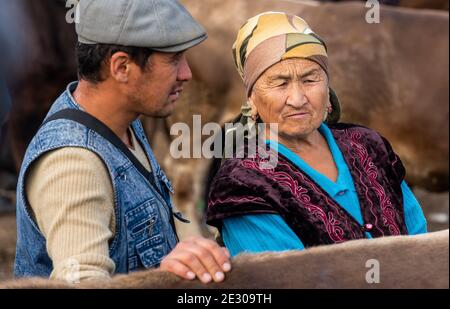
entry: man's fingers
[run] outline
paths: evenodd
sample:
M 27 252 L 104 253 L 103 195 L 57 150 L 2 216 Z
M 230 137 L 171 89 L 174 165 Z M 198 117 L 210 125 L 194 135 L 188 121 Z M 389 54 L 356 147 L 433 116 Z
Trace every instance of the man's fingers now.
M 222 247 L 222 249 L 224 252 L 224 253 L 227 257 L 229 260 L 231 258 L 231 254 L 227 248 L 226 247 Z
M 200 238 L 195 241 L 195 243 L 206 250 L 211 253 L 215 260 L 215 264 L 219 266 L 220 267 L 220 271 L 224 272 L 228 272 L 231 268 L 231 264 L 229 259 L 230 255 L 227 249 L 225 248 L 220 247 L 217 243 L 211 240 L 203 238 Z
M 188 280 L 194 280 L 196 276 L 194 272 L 193 272 L 186 266 L 182 263 L 177 260 L 172 258 L 168 258 L 161 263 L 160 269 L 164 271 L 167 271 L 175 274 L 178 276 Z
M 182 277 L 188 279 L 192 279 L 194 273 L 203 283 L 208 283 L 213 280 L 216 282 L 220 282 L 224 280 L 225 276 L 224 272 L 227 272 L 231 269 L 230 254 L 226 248 L 222 248 L 216 243 L 211 240 L 200 237 L 192 237 L 179 243 L 175 248 L 161 263 L 161 269 L 173 272 Z M 192 273 L 188 273 L 190 269 Z
M 186 266 L 204 283 L 209 283 L 213 278 L 209 271 L 202 260 L 204 255 L 204 253 L 201 253 L 197 245 L 190 244 L 190 245 L 185 247 L 184 250 L 179 253 L 173 254 L 173 258 L 184 264 Z
M 194 254 L 204 267 L 207 271 L 207 274 L 203 274 L 204 278 L 210 278 L 217 282 L 223 281 L 225 276 L 221 267 L 217 262 L 214 257 L 213 252 L 203 247 L 198 244 L 194 244 L 189 246 L 187 250 Z M 201 281 L 207 281 L 206 279 Z

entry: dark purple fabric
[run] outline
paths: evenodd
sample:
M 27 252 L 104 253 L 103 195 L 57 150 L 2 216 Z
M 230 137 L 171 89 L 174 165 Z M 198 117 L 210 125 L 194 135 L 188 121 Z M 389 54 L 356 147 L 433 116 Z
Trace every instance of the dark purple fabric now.
M 355 184 L 359 199 L 364 221 L 362 226 L 315 182 L 280 153 L 277 166 L 273 169 L 260 169 L 261 158 L 227 159 L 222 166 L 211 184 L 211 190 L 208 204 L 207 221 L 220 229 L 221 221 L 225 218 L 233 216 L 266 213 L 280 214 L 307 247 L 336 243 L 365 237 L 364 231 L 370 231 L 373 237 L 407 234 L 403 211 L 403 201 L 401 185 L 405 175 L 405 170 L 400 160 L 387 141 L 374 131 L 360 126 L 344 124 L 337 124 L 329 127 L 346 161 Z

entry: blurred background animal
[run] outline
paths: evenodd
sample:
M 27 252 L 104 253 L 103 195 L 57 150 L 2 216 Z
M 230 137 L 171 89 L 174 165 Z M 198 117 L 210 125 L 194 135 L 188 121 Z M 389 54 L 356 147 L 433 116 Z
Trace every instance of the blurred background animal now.
M 272 10 L 286 11 L 303 17 L 327 43 L 330 57 L 332 83 L 341 100 L 343 110 L 342 121 L 362 124 L 375 129 L 390 140 L 407 168 L 407 180 L 413 187 L 425 189 L 429 192 L 444 192 L 448 190 L 448 15 L 446 11 L 401 9 L 390 6 L 381 6 L 381 24 L 368 24 L 365 19 L 367 8 L 360 2 L 322 3 L 314 1 L 292 1 L 246 0 L 226 1 L 212 0 L 207 2 L 184 0 L 183 2 L 198 20 L 205 25 L 209 34 L 209 40 L 192 51 L 189 58 L 195 78 L 186 88 L 185 94 L 179 104 L 187 108 L 178 110 L 169 120 L 169 125 L 179 121 L 192 123 L 192 115 L 201 113 L 203 124 L 213 120 L 222 124 L 236 116 L 244 99 L 244 89 L 233 64 L 230 47 L 239 28 L 248 17 L 264 11 Z M 187 165 L 194 172 L 210 162 L 196 159 Z M 205 175 L 197 174 L 196 178 L 203 177 L 202 184 L 208 181 Z M 427 212 L 427 195 L 421 203 Z M 441 212 L 449 214 L 444 204 Z M 206 186 L 201 184 L 200 189 L 205 190 Z M 234 12 L 234 14 L 223 14 L 223 12 Z M 210 14 L 202 14 L 206 9 Z M 176 171 L 176 163 L 171 167 Z M 192 195 L 185 198 L 198 198 Z
M 431 231 L 448 228 L 448 27 L 448 1 L 390 1 L 391 6 L 381 5 L 381 24 L 368 24 L 365 20 L 367 9 L 362 1 L 240 0 L 181 0 L 207 30 L 210 38 L 188 54 L 194 78 L 187 86 L 178 104 L 175 114 L 167 120 L 145 119 L 145 126 L 156 155 L 175 187 L 174 204 L 193 222 L 189 225 L 177 223 L 181 238 L 197 234 L 212 234 L 201 221 L 211 161 L 206 159 L 189 159 L 175 160 L 169 154 L 170 143 L 177 137 L 169 135 L 173 123 L 186 122 L 192 129 L 192 116 L 199 113 L 202 117 L 202 123 L 215 122 L 222 124 L 236 116 L 244 99 L 244 88 L 232 62 L 231 47 L 239 28 L 247 18 L 263 11 L 286 11 L 304 17 L 328 44 L 330 57 L 332 84 L 340 97 L 343 107 L 343 121 L 362 124 L 376 129 L 390 140 L 407 168 L 407 180 L 413 187 L 424 209 Z M 0 0 L 0 27 L 6 35 L 6 44 L 14 56 L 7 77 L 14 106 L 6 130 L 5 139 L 0 146 L 0 233 L 7 235 L 6 239 L 14 239 L 15 235 L 9 221 L 13 221 L 15 182 L 24 151 L 52 102 L 69 81 L 77 79 L 74 49 L 76 38 L 73 25 L 66 22 L 67 7 L 65 1 L 51 0 L 32 1 L 22 0 Z M 0 269 L 0 280 L 11 275 L 8 264 L 4 273 Z M 403 8 L 399 6 L 409 6 L 419 9 Z M 1 241 L 0 248 L 8 247 Z

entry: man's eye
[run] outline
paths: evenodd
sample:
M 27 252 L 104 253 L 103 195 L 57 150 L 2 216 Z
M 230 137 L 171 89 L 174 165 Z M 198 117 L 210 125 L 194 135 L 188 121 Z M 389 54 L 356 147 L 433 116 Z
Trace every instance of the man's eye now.
M 182 55 L 183 54 L 178 54 L 173 57 L 172 58 L 172 62 L 173 64 L 177 64 L 181 61 Z
M 315 80 L 309 79 L 308 80 L 304 80 L 304 84 L 305 82 L 307 84 L 317 82 Z

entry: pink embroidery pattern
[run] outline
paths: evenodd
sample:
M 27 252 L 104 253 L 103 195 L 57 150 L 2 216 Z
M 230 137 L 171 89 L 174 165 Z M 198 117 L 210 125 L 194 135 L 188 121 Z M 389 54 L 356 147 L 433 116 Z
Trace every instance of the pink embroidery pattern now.
M 264 199 L 257 197 L 247 197 L 235 198 L 232 197 L 221 200 L 221 199 L 212 200 L 208 203 L 208 207 L 211 207 L 216 204 L 235 203 L 254 202 L 265 202 Z
M 340 226 L 341 222 L 345 227 L 345 229 L 351 231 L 353 239 L 359 238 L 354 232 L 350 225 L 347 218 L 341 216 L 338 207 L 323 194 L 317 186 L 301 173 L 292 169 L 290 165 L 280 160 L 278 161 L 278 165 L 287 169 L 301 179 L 301 181 L 308 184 L 316 194 L 321 195 L 328 205 L 335 209 L 340 218 L 335 218 L 333 212 L 326 212 L 319 206 L 313 204 L 306 188 L 299 185 L 298 181 L 293 178 L 290 174 L 282 171 L 276 171 L 273 169 L 261 169 L 258 158 L 254 159 L 246 159 L 241 161 L 242 166 L 251 169 L 257 170 L 273 179 L 281 185 L 288 188 L 292 193 L 306 208 L 314 217 L 319 219 L 325 226 L 329 236 L 333 241 L 337 243 L 345 241 L 344 234 L 344 228 Z
M 348 147 L 349 154 L 352 151 L 356 153 L 359 160 L 370 182 L 371 187 L 373 188 L 378 198 L 379 204 L 382 210 L 382 215 L 383 224 L 388 227 L 391 234 L 394 235 L 400 235 L 400 229 L 397 225 L 395 219 L 395 211 L 391 202 L 382 186 L 377 180 L 378 170 L 368 153 L 367 149 L 360 141 L 362 135 L 358 132 L 351 132 L 348 130 L 344 130 L 344 134 L 348 137 L 351 143 Z M 353 167 L 360 172 L 360 184 L 364 186 L 366 199 L 369 203 L 369 208 L 375 219 L 375 227 L 383 234 L 384 234 L 382 230 L 378 225 L 377 217 L 375 214 L 375 206 L 370 198 L 368 194 L 369 188 L 363 183 L 363 174 L 358 169 L 353 160 Z

